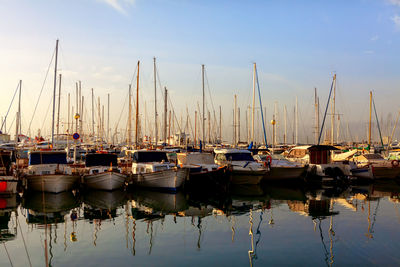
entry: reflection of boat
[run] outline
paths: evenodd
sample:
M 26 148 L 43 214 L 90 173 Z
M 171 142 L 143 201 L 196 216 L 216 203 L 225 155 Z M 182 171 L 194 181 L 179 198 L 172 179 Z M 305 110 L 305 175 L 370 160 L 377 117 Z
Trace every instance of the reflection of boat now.
M 1 197 L 0 200 L 0 243 L 9 241 L 15 239 L 17 234 L 17 225 L 15 224 L 16 220 L 11 220 L 12 214 L 16 211 L 17 205 L 17 196 L 18 195 L 14 194 L 8 197 Z M 9 225 L 10 221 L 12 221 L 14 225 L 10 228 Z M 16 217 L 16 213 L 14 213 L 15 215 Z
M 306 201 L 306 197 L 303 191 L 301 190 L 297 187 L 288 187 L 273 185 L 268 185 L 264 187 L 263 188 L 263 189 L 266 195 L 275 200 L 291 200 Z
M 132 216 L 137 219 L 143 218 L 147 218 L 147 216 L 163 216 L 167 214 L 175 214 L 181 211 L 188 209 L 188 205 L 184 194 L 180 192 L 173 194 L 144 190 L 137 190 L 132 193 Z
M 264 192 L 261 186 L 259 185 L 242 184 L 240 185 L 236 184 L 232 184 L 230 187 L 230 191 L 233 196 L 242 197 L 256 197 L 263 196 L 264 194 Z
M 187 176 L 187 169 L 177 168 L 174 164 L 169 162 L 165 151 L 160 151 L 141 150 L 133 152 L 132 175 L 131 180 L 134 185 L 142 187 L 155 188 L 164 190 L 175 191 L 182 186 Z
M 71 192 L 64 192 L 56 194 L 52 193 L 42 192 L 31 192 L 24 196 L 23 200 L 22 205 L 27 211 L 27 219 L 28 223 L 46 223 L 44 224 L 53 223 L 58 223 L 64 221 L 64 216 L 69 213 L 70 210 L 78 206 L 79 202 Z
M 120 167 L 118 169 L 117 154 L 99 153 L 86 154 L 85 165 L 85 173 L 83 177 L 84 183 L 88 187 L 101 190 L 113 190 L 121 188 L 125 185 L 126 175 L 121 172 Z
M 108 192 L 109 191 L 95 190 L 88 190 L 84 192 L 83 197 L 83 201 L 85 204 L 85 206 L 90 204 L 91 208 L 99 209 L 115 209 L 123 205 L 127 198 L 125 197 L 127 196 L 125 191 L 119 190 L 112 191 Z
M 79 175 L 72 172 L 72 169 L 67 164 L 66 152 L 62 151 L 31 151 L 29 154 L 29 166 L 27 170 L 26 177 L 28 184 L 28 189 L 36 191 L 41 191 L 55 193 L 71 190 L 79 181 Z

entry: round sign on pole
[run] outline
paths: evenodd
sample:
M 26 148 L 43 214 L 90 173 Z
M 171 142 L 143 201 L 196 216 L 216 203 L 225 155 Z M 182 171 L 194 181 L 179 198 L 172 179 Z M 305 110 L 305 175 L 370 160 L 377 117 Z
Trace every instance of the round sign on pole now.
M 72 137 L 73 137 L 74 140 L 76 140 L 80 138 L 80 135 L 78 133 L 74 133 Z

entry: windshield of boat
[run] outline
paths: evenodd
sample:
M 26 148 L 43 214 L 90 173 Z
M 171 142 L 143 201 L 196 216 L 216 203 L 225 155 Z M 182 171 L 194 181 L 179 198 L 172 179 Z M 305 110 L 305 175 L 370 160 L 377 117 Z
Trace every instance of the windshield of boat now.
M 229 153 L 225 154 L 227 160 L 230 161 L 254 161 L 253 156 L 252 158 L 251 153 Z
M 39 152 L 37 153 L 31 153 L 29 157 L 29 165 L 48 164 L 67 164 L 66 153 L 67 152 L 56 152 L 58 153 L 52 152 L 48 153 L 44 152 Z
M 137 163 L 152 162 L 160 162 L 164 161 L 165 162 L 169 162 L 167 156 L 166 152 L 158 151 L 150 151 L 152 152 L 146 151 L 138 151 L 133 154 L 133 162 Z
M 256 156 L 259 156 L 261 160 L 266 160 L 266 159 L 268 155 L 272 157 L 273 160 L 286 160 L 286 159 L 283 155 L 279 154 L 260 154 Z
M 95 153 L 93 154 L 88 154 L 86 155 L 85 164 L 87 167 L 98 166 L 113 166 L 117 167 L 118 166 L 117 159 L 117 155 L 115 154 L 99 153 Z

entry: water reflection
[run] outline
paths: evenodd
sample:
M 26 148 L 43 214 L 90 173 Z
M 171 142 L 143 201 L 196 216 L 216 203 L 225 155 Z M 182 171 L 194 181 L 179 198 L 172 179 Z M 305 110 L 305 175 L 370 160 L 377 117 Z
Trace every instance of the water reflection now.
M 112 257 L 118 265 L 129 265 L 133 260 L 140 265 L 160 265 L 160 259 L 165 259 L 164 265 L 178 265 L 191 262 L 201 265 L 291 265 L 301 262 L 308 265 L 332 265 L 380 263 L 394 266 L 400 259 L 396 253 L 400 248 L 398 227 L 400 222 L 400 208 L 399 204 L 400 186 L 396 181 L 384 181 L 372 184 L 340 186 L 321 186 L 306 184 L 286 185 L 270 184 L 247 186 L 232 186 L 227 192 L 180 192 L 172 194 L 140 189 L 132 192 L 118 191 L 109 192 L 92 190 L 77 192 L 66 192 L 58 194 L 32 192 L 23 196 L 20 207 L 18 195 L 0 198 L 0 242 L 4 244 L 0 258 L 0 266 L 7 265 L 10 261 L 19 261 L 17 255 L 26 255 L 25 260 L 13 265 L 26 265 L 26 258 L 32 257 L 32 265 L 65 265 L 70 262 L 74 265 L 83 265 L 93 258 L 93 264 L 109 265 L 108 257 Z M 291 252 L 291 257 L 287 257 L 287 251 Z
M 61 223 L 65 221 L 65 215 L 69 214 L 70 210 L 79 206 L 79 201 L 72 192 L 63 192 L 58 194 L 45 192 L 31 192 L 25 195 L 22 202 L 22 206 L 26 211 L 26 219 L 29 224 L 37 224 L 40 226 L 48 224 L 54 224 Z

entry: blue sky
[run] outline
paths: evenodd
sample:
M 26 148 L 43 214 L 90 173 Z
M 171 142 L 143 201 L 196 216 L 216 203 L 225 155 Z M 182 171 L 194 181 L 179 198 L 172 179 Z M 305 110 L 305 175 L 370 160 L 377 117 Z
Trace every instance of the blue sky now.
M 152 58 L 157 56 L 157 64 L 162 86 L 168 86 L 177 114 L 186 113 L 186 106 L 192 115 L 197 102 L 201 102 L 201 64 L 205 64 L 210 89 L 215 107 L 222 106 L 224 115 L 224 136 L 229 140 L 231 134 L 233 95 L 238 93 L 244 127 L 244 110 L 251 102 L 252 80 L 252 63 L 257 62 L 263 99 L 267 109 L 267 119 L 271 119 L 274 102 L 278 102 L 279 111 L 282 116 L 284 104 L 292 111 L 296 95 L 299 99 L 301 125 L 299 132 L 304 143 L 307 135 L 312 136 L 311 126 L 313 119 L 313 88 L 318 87 L 321 105 L 325 105 L 333 73 L 337 73 L 338 81 L 337 106 L 339 111 L 351 125 L 359 125 L 352 130 L 353 134 L 365 139 L 364 123 L 368 117 L 368 92 L 373 89 L 379 114 L 385 121 L 391 112 L 393 121 L 399 108 L 400 16 L 400 0 L 320 1 L 260 1 L 116 0 L 46 1 L 0 0 L 0 79 L 3 96 L 0 100 L 0 114 L 4 117 L 18 81 L 23 79 L 23 130 L 27 128 L 54 49 L 55 39 L 60 38 L 60 59 L 59 70 L 63 75 L 63 103 L 66 108 L 66 93 L 74 94 L 74 85 L 77 80 L 82 80 L 84 96 L 89 100 L 90 88 L 94 88 L 96 96 L 105 104 L 107 92 L 111 94 L 113 119 L 119 117 L 137 61 L 141 59 L 141 103 L 145 102 L 151 118 L 154 103 L 153 96 Z M 40 114 L 46 114 L 52 91 L 52 76 L 49 75 L 39 107 Z M 36 129 L 41 127 L 50 128 L 50 112 L 44 124 L 42 116 L 35 116 L 33 123 Z M 66 120 L 65 109 L 62 117 Z

